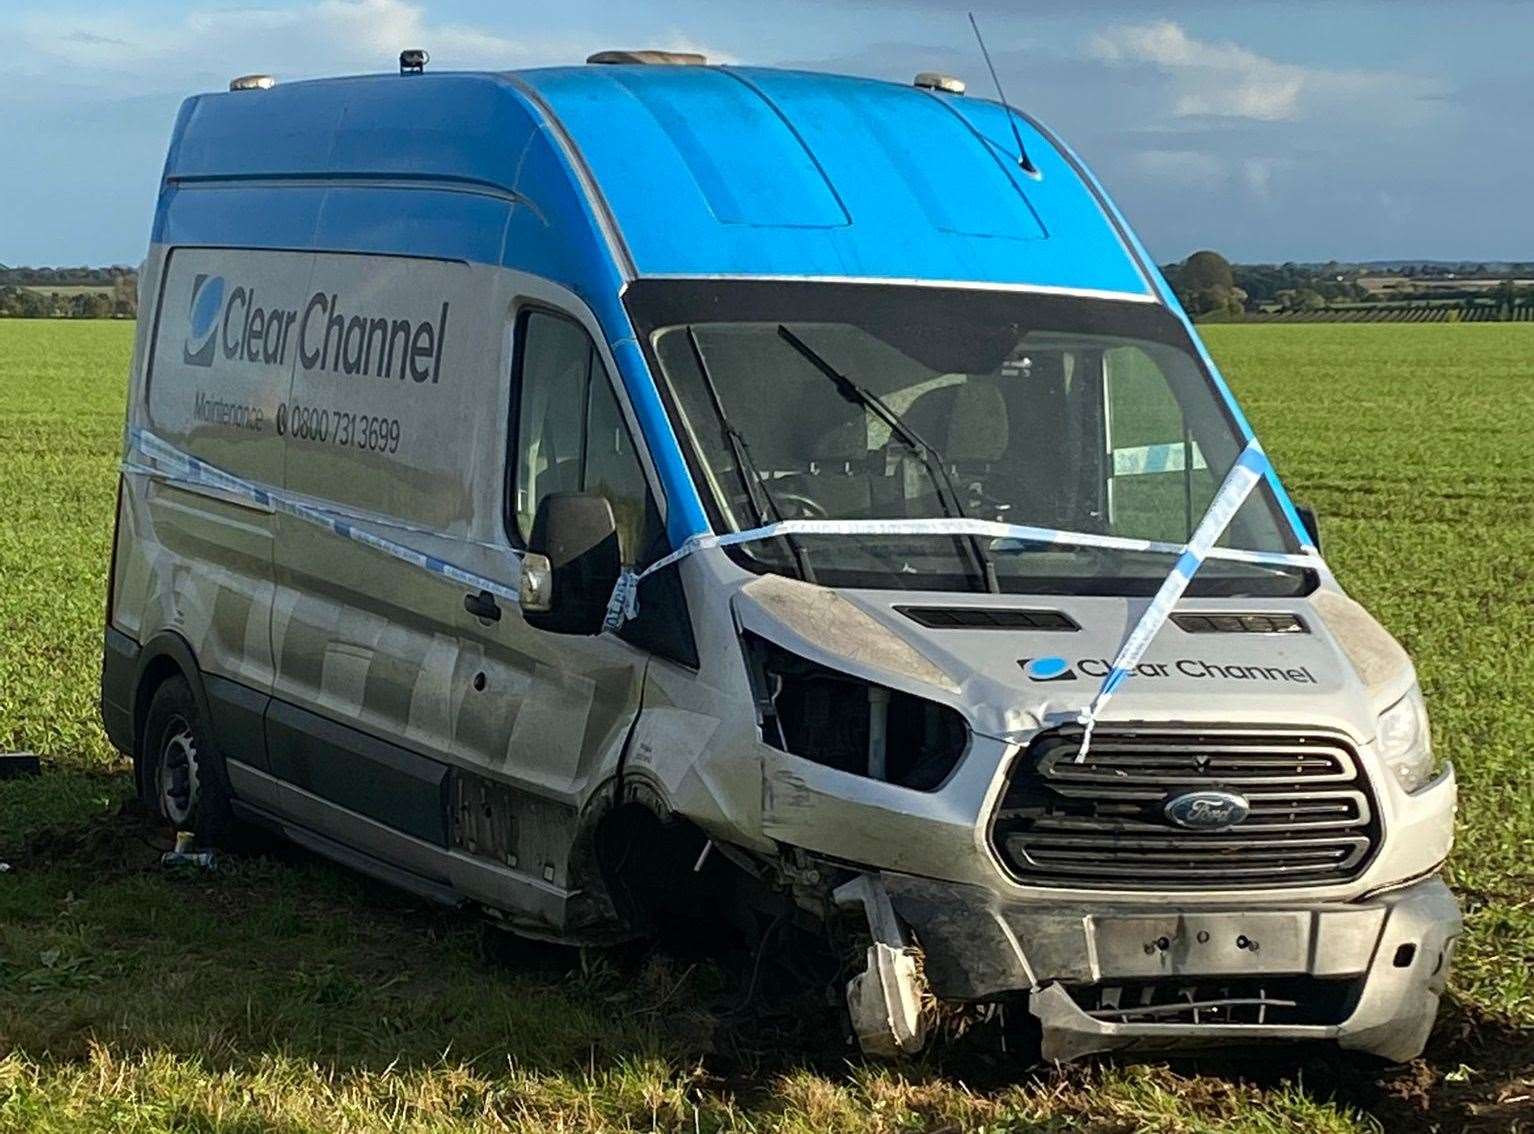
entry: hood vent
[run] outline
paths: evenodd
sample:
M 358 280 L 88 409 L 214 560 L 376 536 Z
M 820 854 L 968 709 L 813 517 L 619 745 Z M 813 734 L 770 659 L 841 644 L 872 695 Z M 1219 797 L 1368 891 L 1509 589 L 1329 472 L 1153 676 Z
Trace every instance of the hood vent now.
M 1196 634 L 1211 633 L 1237 633 L 1278 634 L 1309 633 L 1308 627 L 1298 616 L 1286 613 L 1266 614 L 1219 613 L 1215 614 L 1174 614 L 1171 620 L 1183 631 Z
M 995 608 L 966 606 L 936 607 L 895 606 L 897 612 L 929 629 L 960 630 L 980 629 L 1007 630 L 1076 631 L 1081 628 L 1072 618 L 1058 611 L 1012 608 Z

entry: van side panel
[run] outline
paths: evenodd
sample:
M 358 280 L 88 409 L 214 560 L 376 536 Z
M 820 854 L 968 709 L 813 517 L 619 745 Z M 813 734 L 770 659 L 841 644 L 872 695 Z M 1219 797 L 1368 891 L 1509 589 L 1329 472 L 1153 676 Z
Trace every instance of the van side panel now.
M 196 246 L 309 250 L 324 200 L 324 190 L 312 186 L 254 187 L 231 182 L 217 185 L 168 186 L 162 193 L 155 240 L 168 248 Z
M 352 512 L 369 513 L 452 540 L 484 540 L 493 533 L 496 504 L 483 489 L 498 482 L 503 423 L 485 406 L 494 386 L 501 345 L 499 321 L 487 303 L 489 270 L 459 262 L 380 256 L 269 253 L 256 255 L 313 260 L 313 270 L 303 286 L 271 300 L 287 310 L 295 364 L 286 413 L 286 468 L 276 481 Z
M 251 480 L 271 483 L 281 474 L 281 443 L 276 430 L 276 411 L 286 394 L 291 363 L 247 332 L 247 318 L 260 310 L 261 297 L 307 277 L 307 263 L 253 265 L 240 274 L 224 252 L 185 248 L 167 254 L 144 382 L 135 392 L 128 420 L 184 451 Z M 119 607 L 141 643 L 168 629 L 187 641 L 204 672 L 230 678 L 254 690 L 270 691 L 272 677 L 271 629 L 273 516 L 270 507 L 168 478 L 132 473 L 124 496 L 128 537 L 121 542 Z M 130 466 L 144 459 L 129 449 Z
M 308 255 L 277 255 L 202 248 L 179 248 L 169 252 L 165 282 L 156 318 L 152 368 L 145 393 L 146 425 L 160 438 L 228 472 L 268 485 L 279 483 L 282 475 L 282 445 L 276 412 L 287 396 L 296 354 L 296 318 L 284 318 L 282 297 L 305 289 L 313 261 Z
M 296 312 L 295 367 L 285 412 L 283 490 L 344 522 L 348 530 L 375 534 L 515 589 L 520 569 L 500 530 L 505 424 L 501 301 L 493 268 L 452 260 L 319 252 L 303 289 L 283 297 L 279 305 Z M 303 519 L 278 514 L 273 628 L 276 701 L 269 717 L 272 774 L 343 807 L 445 846 L 447 831 L 423 826 L 417 796 L 424 782 L 442 787 L 448 763 L 472 754 L 458 743 L 465 721 L 489 712 L 499 718 L 483 730 L 499 737 L 499 756 L 532 667 L 476 697 L 472 679 L 483 669 L 475 622 L 463 608 L 465 587 Z M 350 245 L 359 219 L 370 215 L 376 240 L 434 195 L 406 189 L 358 203 L 346 190 L 327 203 L 328 241 Z M 445 193 L 434 204 L 444 227 L 462 215 L 464 232 L 499 243 L 510 204 L 500 200 Z

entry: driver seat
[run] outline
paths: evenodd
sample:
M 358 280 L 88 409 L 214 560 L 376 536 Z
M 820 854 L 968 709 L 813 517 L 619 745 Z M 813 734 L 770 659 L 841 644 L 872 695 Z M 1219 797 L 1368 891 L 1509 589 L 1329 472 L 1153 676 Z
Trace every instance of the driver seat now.
M 1006 453 L 1010 435 L 1007 404 L 996 382 L 988 377 L 970 377 L 965 381 L 930 390 L 916 398 L 903 416 L 904 422 L 924 441 L 935 448 L 952 473 L 985 475 Z

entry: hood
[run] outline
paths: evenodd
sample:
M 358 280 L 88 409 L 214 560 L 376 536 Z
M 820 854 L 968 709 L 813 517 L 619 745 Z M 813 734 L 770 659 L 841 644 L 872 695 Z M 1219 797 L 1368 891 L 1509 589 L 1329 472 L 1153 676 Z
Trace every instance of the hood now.
M 769 575 L 743 586 L 735 605 L 741 624 L 791 650 L 831 666 L 955 706 L 979 734 L 1018 741 L 1040 728 L 1071 723 L 1093 698 L 1124 638 L 1151 600 L 1144 598 L 954 594 L 899 591 L 833 591 Z M 1156 637 L 1130 680 L 1125 682 L 1101 718 L 1102 723 L 1229 724 L 1324 728 L 1342 731 L 1361 744 L 1373 738 L 1377 713 L 1412 682 L 1411 665 L 1396 645 L 1397 674 L 1366 683 L 1313 600 L 1316 596 L 1294 599 L 1185 599 Z M 1365 619 L 1368 614 L 1338 594 L 1326 593 Z M 1368 619 L 1385 642 L 1394 641 Z

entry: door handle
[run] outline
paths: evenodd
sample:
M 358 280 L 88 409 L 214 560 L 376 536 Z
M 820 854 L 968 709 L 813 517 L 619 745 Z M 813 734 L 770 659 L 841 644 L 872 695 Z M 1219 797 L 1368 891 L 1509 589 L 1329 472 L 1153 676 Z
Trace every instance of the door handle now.
M 481 591 L 477 593 L 470 593 L 465 595 L 463 604 L 466 611 L 479 618 L 494 622 L 500 620 L 502 612 L 493 595 L 487 591 Z

